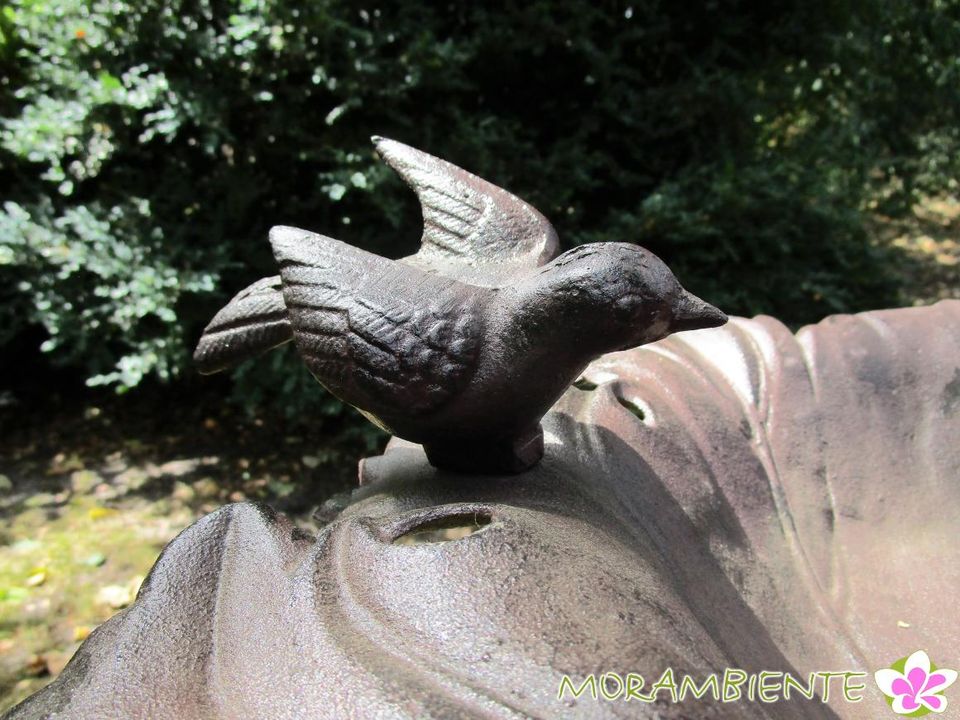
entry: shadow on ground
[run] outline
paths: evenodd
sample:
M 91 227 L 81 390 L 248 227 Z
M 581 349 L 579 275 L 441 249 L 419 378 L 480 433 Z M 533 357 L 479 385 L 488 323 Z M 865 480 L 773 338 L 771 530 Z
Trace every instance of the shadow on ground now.
M 167 542 L 196 519 L 226 503 L 246 500 L 265 501 L 311 529 L 313 512 L 326 498 L 355 484 L 356 458 L 369 452 L 366 437 L 333 427 L 321 438 L 279 417 L 249 417 L 224 404 L 218 395 L 203 399 L 164 392 L 120 400 L 104 395 L 98 401 L 64 400 L 10 402 L 0 410 L 0 422 L 5 430 L 0 439 L 0 615 L 0 713 L 53 680 L 91 630 L 133 601 L 141 580 Z

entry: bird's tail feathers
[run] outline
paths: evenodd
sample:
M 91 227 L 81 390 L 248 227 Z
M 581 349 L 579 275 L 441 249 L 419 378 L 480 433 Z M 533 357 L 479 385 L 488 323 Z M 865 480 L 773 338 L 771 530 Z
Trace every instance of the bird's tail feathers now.
M 257 281 L 239 293 L 217 313 L 205 329 L 194 353 L 194 360 L 200 372 L 204 374 L 215 373 L 228 368 L 244 360 L 261 354 L 292 339 L 292 331 L 282 293 L 280 276 L 272 276 Z

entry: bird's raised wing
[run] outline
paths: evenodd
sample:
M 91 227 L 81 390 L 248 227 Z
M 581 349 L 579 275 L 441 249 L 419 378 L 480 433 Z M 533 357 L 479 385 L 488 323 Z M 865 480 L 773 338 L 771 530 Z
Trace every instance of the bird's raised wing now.
M 325 236 L 289 227 L 274 227 L 269 238 L 280 269 L 283 295 L 295 342 L 310 371 L 329 390 L 386 427 L 390 415 L 422 416 L 438 409 L 468 382 L 474 371 L 483 330 L 483 306 L 493 291 L 436 275 L 367 252 Z
M 416 193 L 421 203 L 424 227 L 420 252 L 403 260 L 425 270 L 490 287 L 506 285 L 514 278 L 550 261 L 558 253 L 559 245 L 556 233 L 547 219 L 534 208 L 506 191 L 450 163 L 396 141 L 374 136 L 373 141 L 380 155 Z

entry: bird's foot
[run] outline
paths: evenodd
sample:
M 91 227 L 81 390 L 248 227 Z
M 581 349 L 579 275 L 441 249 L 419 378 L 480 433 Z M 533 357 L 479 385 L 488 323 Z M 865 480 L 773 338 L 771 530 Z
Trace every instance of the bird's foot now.
M 477 438 L 450 440 L 424 444 L 424 449 L 430 464 L 440 469 L 472 474 L 516 474 L 529 469 L 539 462 L 544 452 L 543 430 L 539 425 L 531 431 L 511 438 Z

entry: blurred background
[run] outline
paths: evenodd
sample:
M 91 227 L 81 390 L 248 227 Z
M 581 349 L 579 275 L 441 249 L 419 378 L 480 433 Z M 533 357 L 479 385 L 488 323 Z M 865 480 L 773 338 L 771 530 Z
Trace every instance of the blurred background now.
M 380 449 L 385 438 L 311 380 L 288 347 L 214 379 L 197 377 L 188 360 L 200 330 L 224 301 L 255 278 L 275 272 L 266 236 L 271 224 L 299 225 L 395 258 L 415 250 L 421 229 L 417 199 L 373 154 L 368 136 L 383 134 L 448 159 L 520 195 L 550 217 L 566 246 L 609 239 L 641 243 L 662 257 L 689 289 L 733 315 L 773 314 L 795 328 L 830 314 L 960 297 L 960 0 L 705 0 L 688 4 L 664 0 L 447 3 L 254 0 L 20 0 L 0 5 L 0 535 L 0 711 L 50 681 L 93 627 L 127 604 L 162 546 L 193 518 L 231 500 L 265 500 L 309 528 L 355 481 L 356 458 Z

